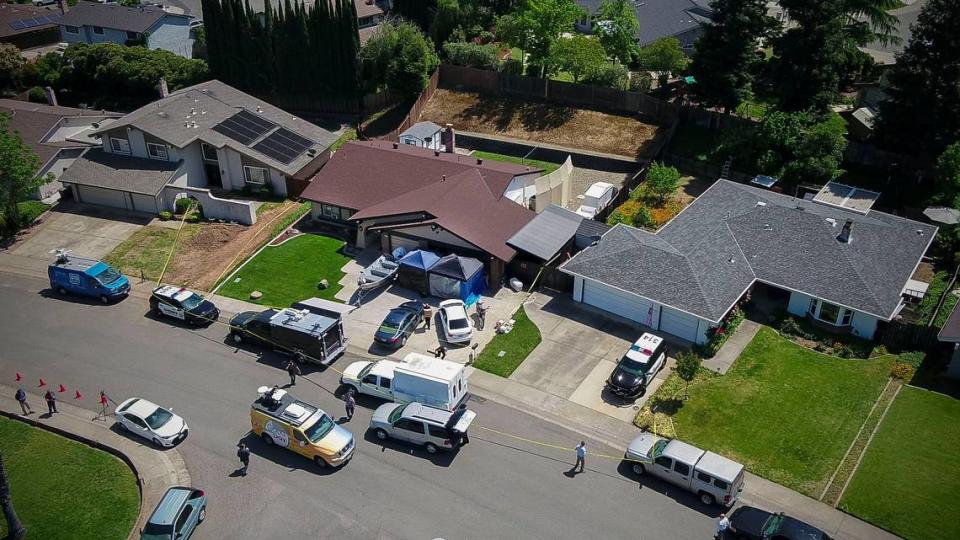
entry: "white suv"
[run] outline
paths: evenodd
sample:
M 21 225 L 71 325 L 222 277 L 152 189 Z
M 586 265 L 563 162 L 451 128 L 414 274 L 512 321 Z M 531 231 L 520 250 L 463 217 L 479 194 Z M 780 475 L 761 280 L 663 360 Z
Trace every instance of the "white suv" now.
M 468 443 L 467 430 L 476 416 L 475 412 L 462 408 L 453 412 L 424 405 L 420 403 L 413 402 L 405 404 L 391 403 L 382 405 L 374 411 L 369 427 L 373 430 L 377 438 L 382 441 L 393 438 L 424 446 L 428 453 L 435 453 L 442 449 L 454 449 Z

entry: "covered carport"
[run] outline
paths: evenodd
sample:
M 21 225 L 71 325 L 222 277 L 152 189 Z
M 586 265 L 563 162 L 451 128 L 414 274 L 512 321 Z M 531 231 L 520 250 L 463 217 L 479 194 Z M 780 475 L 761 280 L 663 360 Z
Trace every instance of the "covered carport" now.
M 171 180 L 179 167 L 179 163 L 145 159 L 122 155 L 107 153 L 100 149 L 91 149 L 75 161 L 61 176 L 60 181 L 71 190 L 76 201 L 85 203 L 124 209 L 132 211 L 156 214 L 164 209 L 161 191 Z

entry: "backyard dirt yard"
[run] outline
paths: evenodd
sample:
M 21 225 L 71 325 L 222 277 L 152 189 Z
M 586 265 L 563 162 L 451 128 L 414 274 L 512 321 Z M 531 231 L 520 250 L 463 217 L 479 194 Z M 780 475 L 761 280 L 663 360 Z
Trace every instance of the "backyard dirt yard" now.
M 550 104 L 438 89 L 423 111 L 421 118 L 442 125 L 450 122 L 456 130 L 496 135 L 635 158 L 651 158 L 658 139 L 666 135 L 658 126 L 644 123 L 635 118 Z

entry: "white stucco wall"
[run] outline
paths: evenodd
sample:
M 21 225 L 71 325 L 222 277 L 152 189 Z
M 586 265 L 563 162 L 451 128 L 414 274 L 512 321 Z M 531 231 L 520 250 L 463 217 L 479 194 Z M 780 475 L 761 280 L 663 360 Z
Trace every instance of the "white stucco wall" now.
M 574 277 L 573 300 L 578 302 L 582 302 L 583 294 L 583 278 L 576 276 Z
M 247 201 L 221 199 L 214 196 L 206 189 L 173 185 L 167 185 L 162 193 L 164 208 L 173 211 L 177 197 L 185 195 L 195 198 L 202 205 L 204 216 L 208 218 L 221 219 L 228 221 L 236 222 L 246 225 L 253 225 L 256 221 L 256 213 L 253 204 Z
M 787 310 L 790 313 L 797 316 L 802 317 L 806 316 L 809 305 L 811 300 L 810 296 L 797 292 L 791 292 Z

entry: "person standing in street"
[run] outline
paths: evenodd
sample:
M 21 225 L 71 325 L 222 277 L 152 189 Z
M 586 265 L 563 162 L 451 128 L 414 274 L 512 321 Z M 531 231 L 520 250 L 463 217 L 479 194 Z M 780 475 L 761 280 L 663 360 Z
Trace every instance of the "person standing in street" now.
M 432 307 L 428 304 L 424 304 L 423 311 L 423 316 L 425 324 L 425 329 L 430 330 L 431 328 L 431 324 L 433 316 Z
M 296 363 L 295 359 L 291 358 L 285 366 L 285 368 L 289 375 L 290 379 L 290 385 L 292 386 L 296 384 L 296 376 L 302 374 L 300 367 Z
M 25 391 L 20 387 L 15 394 L 15 398 L 21 407 L 23 415 L 27 415 L 33 412 L 32 409 L 27 401 L 27 395 Z
M 347 391 L 344 399 L 345 401 L 345 408 L 347 422 L 351 420 L 353 415 L 354 415 L 356 403 L 353 390 L 352 389 Z
M 58 412 L 56 404 L 56 396 L 52 390 L 48 390 L 44 396 L 48 407 L 48 414 L 52 416 L 53 414 Z
M 584 472 L 585 464 L 586 449 L 585 445 L 585 441 L 581 441 L 575 448 L 576 454 L 576 462 L 573 468 L 573 472 Z
M 714 538 L 716 540 L 725 540 L 730 523 L 729 519 L 725 513 L 720 513 L 719 519 L 717 523 L 716 530 Z
M 240 470 L 240 476 L 246 476 L 249 464 L 250 450 L 245 443 L 240 443 L 238 446 L 237 456 L 242 466 Z

